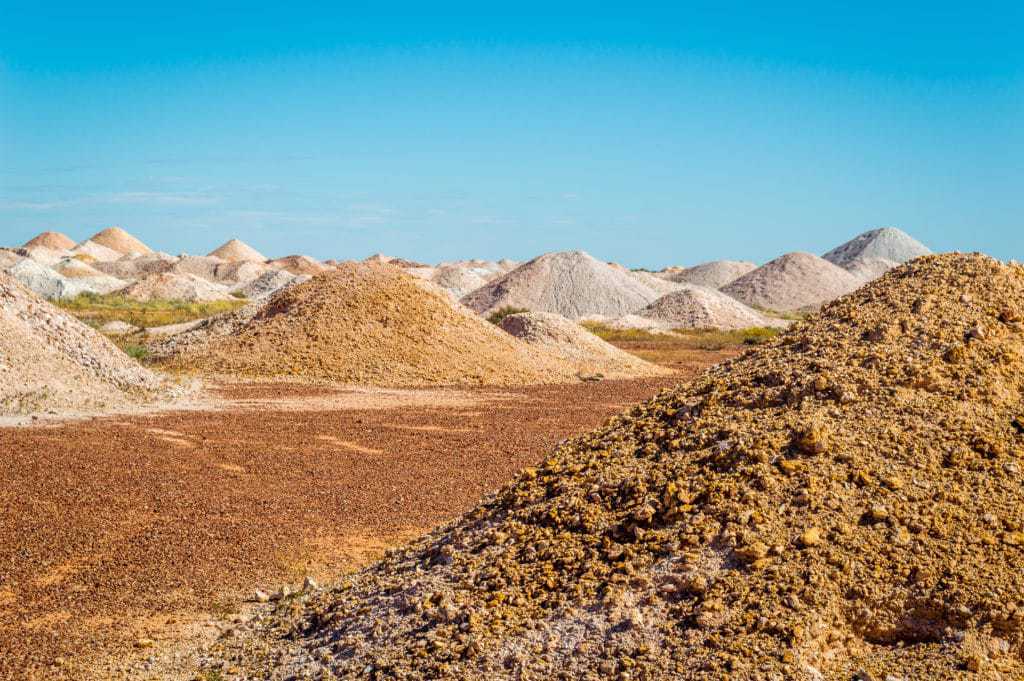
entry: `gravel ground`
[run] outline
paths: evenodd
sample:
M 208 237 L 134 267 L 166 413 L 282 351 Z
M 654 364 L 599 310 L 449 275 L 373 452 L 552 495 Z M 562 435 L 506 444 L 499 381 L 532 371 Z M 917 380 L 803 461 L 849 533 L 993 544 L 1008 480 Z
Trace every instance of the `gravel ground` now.
M 323 580 L 379 556 L 382 548 L 458 515 L 566 436 L 594 427 L 613 413 L 679 380 L 672 378 L 546 386 L 512 390 L 337 391 L 308 385 L 243 384 L 224 387 L 220 394 L 234 406 L 224 411 L 179 412 L 143 417 L 119 417 L 45 427 L 0 430 L 0 598 L 0 678 L 144 678 L 145 657 L 160 655 L 170 637 L 219 632 L 256 587 L 270 591 L 285 580 L 300 581 L 307 572 Z

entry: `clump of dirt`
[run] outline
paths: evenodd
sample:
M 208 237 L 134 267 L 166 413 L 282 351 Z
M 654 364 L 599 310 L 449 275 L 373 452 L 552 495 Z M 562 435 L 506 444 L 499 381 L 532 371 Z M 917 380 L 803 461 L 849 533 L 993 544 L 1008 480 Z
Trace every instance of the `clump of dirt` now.
M 324 592 L 287 601 L 260 624 L 259 635 L 220 648 L 221 657 L 264 678 L 314 677 L 376 678 L 885 679 L 1024 677 L 1024 424 L 1024 268 L 979 255 L 944 255 L 919 258 L 829 306 L 771 341 L 566 443 L 462 518 Z
M 264 255 L 249 245 L 234 237 L 207 255 L 212 257 L 216 257 L 228 262 L 254 262 L 263 263 L 268 260 Z
M 197 351 L 176 354 L 167 361 L 169 366 L 180 369 L 256 377 L 293 377 L 369 385 L 496 385 L 542 383 L 576 379 L 576 369 L 562 359 L 519 341 L 446 299 L 445 293 L 392 267 L 343 262 L 336 271 L 323 273 L 304 283 L 288 287 L 271 297 L 244 327 L 229 335 L 212 341 Z
M 127 298 L 142 302 L 157 300 L 177 300 L 191 302 L 202 302 L 225 301 L 233 299 L 226 287 L 213 283 L 193 274 L 180 274 L 172 272 L 165 272 L 147 276 L 116 292 Z
M 40 298 L 6 274 L 0 273 L 0 415 L 12 415 L 42 412 L 93 412 L 119 408 L 158 398 L 165 389 L 164 381 L 132 360 L 98 332 Z
M 810 253 L 794 252 L 781 256 L 737 279 L 720 290 L 749 306 L 781 311 L 812 310 L 858 288 L 864 281 L 834 264 Z
M 51 231 L 44 231 L 24 244 L 23 248 L 43 247 L 58 251 L 65 250 L 69 250 L 75 247 L 76 243 L 63 233 Z
M 89 241 L 105 247 L 123 255 L 134 256 L 147 254 L 153 252 L 150 248 L 138 239 L 119 227 L 108 227 L 90 237 Z
M 604 341 L 575 322 L 552 313 L 528 312 L 506 315 L 498 325 L 511 335 L 533 345 L 544 348 L 574 364 L 582 376 L 599 376 L 607 378 L 626 378 L 665 375 L 671 372 L 623 351 Z

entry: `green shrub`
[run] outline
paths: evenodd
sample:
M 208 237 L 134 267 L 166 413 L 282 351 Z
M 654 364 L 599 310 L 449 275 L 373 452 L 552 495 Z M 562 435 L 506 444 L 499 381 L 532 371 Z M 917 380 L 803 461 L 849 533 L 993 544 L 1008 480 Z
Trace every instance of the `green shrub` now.
M 510 315 L 529 312 L 529 310 L 524 308 L 518 308 L 510 306 L 506 306 L 492 313 L 487 319 L 493 324 L 498 325 L 506 317 Z

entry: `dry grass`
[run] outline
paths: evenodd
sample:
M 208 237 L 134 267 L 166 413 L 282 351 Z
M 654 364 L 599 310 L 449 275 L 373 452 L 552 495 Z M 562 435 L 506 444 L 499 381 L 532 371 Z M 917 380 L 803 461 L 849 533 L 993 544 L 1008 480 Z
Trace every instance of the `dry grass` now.
M 758 327 L 734 331 L 678 329 L 668 333 L 654 333 L 639 329 L 620 329 L 612 328 L 596 322 L 584 322 L 582 326 L 609 343 L 640 343 L 670 347 L 677 347 L 700 350 L 719 350 L 746 345 L 755 345 L 775 336 L 779 333 L 778 329 Z
M 56 301 L 56 304 L 84 322 L 97 327 L 112 321 L 121 321 L 143 328 L 186 322 L 211 316 L 219 313 L 236 310 L 247 302 L 242 300 L 207 302 L 192 302 L 169 300 L 161 300 L 145 302 L 135 301 L 116 294 L 99 295 L 86 293 L 67 300 Z

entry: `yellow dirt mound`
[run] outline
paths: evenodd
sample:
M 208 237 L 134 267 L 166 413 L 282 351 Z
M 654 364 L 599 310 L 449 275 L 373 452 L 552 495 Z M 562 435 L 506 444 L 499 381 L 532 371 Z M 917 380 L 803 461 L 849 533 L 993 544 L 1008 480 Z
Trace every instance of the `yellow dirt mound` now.
M 489 323 L 448 301 L 444 294 L 392 267 L 348 263 L 274 295 L 244 327 L 197 350 L 170 358 L 171 366 L 216 373 L 269 377 L 289 376 L 370 385 L 524 384 L 576 379 L 576 368 L 567 361 L 515 339 Z
M 64 250 L 69 250 L 75 247 L 76 243 L 71 239 L 62 233 L 50 231 L 45 231 L 24 244 L 24 248 L 43 247 L 59 251 Z
M 119 227 L 114 226 L 105 229 L 90 237 L 89 241 L 105 247 L 124 255 L 141 255 L 151 253 L 151 249 L 138 239 Z
M 266 666 L 268 648 L 277 670 L 298 675 L 316 665 L 326 666 L 334 678 L 358 678 L 372 668 L 389 678 L 872 679 L 1024 678 L 1024 296 L 1024 268 L 977 255 L 926 256 L 894 270 L 756 349 L 563 445 L 465 517 L 313 599 L 299 612 L 282 610 L 262 632 L 290 631 L 288 644 L 277 647 L 273 633 L 226 655 Z

